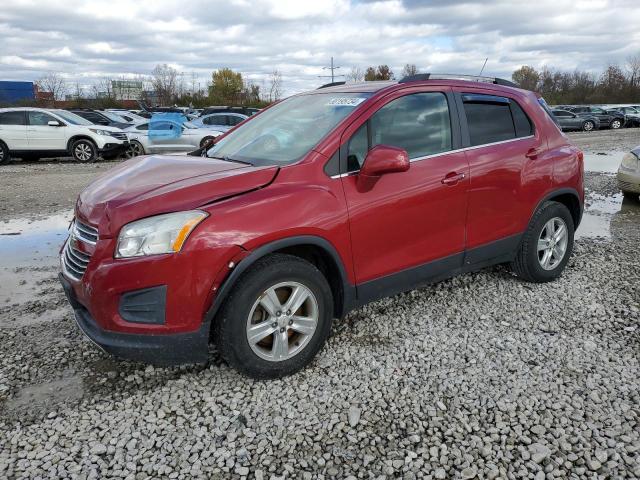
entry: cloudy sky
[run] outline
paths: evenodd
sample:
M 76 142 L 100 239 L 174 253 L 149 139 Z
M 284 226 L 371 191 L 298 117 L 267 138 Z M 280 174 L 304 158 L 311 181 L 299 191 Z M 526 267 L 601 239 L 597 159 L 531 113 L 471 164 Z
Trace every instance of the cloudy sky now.
M 166 63 L 185 73 L 185 82 L 192 83 L 192 75 L 204 86 L 212 70 L 226 66 L 239 71 L 259 84 L 275 67 L 282 72 L 284 89 L 287 94 L 314 87 L 326 80 L 317 77 L 328 74 L 323 68 L 333 55 L 341 73 L 346 73 L 354 66 L 389 64 L 398 74 L 406 63 L 416 64 L 420 71 L 478 74 L 487 56 L 486 74 L 509 77 L 513 70 L 524 64 L 570 69 L 579 68 L 596 72 L 615 62 L 623 63 L 628 56 L 640 54 L 640 0 L 391 0 L 387 1 L 311 0 L 84 0 L 7 0 L 0 9 L 0 79 L 34 80 L 50 71 L 60 72 L 71 81 L 88 85 L 100 78 L 149 73 L 157 63 Z

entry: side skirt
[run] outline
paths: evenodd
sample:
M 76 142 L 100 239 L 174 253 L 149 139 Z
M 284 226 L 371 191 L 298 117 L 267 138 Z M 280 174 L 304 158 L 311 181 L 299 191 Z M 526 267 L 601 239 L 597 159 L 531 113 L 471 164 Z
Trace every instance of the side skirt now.
M 356 290 L 357 297 L 354 307 L 362 306 L 373 301 L 417 288 L 424 285 L 444 280 L 460 274 L 478 270 L 489 266 L 508 262 L 514 259 L 522 238 L 522 234 L 517 234 L 509 237 L 456 254 L 424 264 L 357 285 Z

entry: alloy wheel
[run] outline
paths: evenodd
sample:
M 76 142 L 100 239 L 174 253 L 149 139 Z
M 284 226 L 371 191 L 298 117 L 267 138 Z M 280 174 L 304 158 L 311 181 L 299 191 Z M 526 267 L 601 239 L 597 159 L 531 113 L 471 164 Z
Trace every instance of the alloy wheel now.
M 136 142 L 132 142 L 129 146 L 125 152 L 125 157 L 129 159 L 143 154 L 142 148 L 140 144 Z
M 621 123 L 620 120 L 614 120 L 611 125 L 611 126 L 613 129 L 617 129 L 621 127 Z
M 584 127 L 583 126 L 584 131 L 589 131 L 593 130 L 594 126 L 595 125 L 591 122 L 585 122 Z
M 304 285 L 297 282 L 290 281 L 278 283 L 266 289 L 253 305 L 248 316 L 246 328 L 246 338 L 253 352 L 262 359 L 274 362 L 280 362 L 292 358 L 305 348 L 313 336 L 318 326 L 319 318 L 319 311 L 317 299 L 311 290 Z
M 75 148 L 75 154 L 77 159 L 81 161 L 87 161 L 91 159 L 93 153 L 91 148 L 88 144 L 84 143 L 78 143 Z
M 554 270 L 562 261 L 566 253 L 568 241 L 568 230 L 565 221 L 559 217 L 555 217 L 546 222 L 540 233 L 537 246 L 538 260 L 542 268 L 546 270 Z

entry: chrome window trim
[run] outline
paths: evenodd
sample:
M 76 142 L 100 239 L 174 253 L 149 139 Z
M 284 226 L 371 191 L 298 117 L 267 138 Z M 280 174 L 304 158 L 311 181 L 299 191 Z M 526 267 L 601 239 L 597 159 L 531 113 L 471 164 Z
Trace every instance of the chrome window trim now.
M 515 138 L 501 141 L 478 145 L 461 148 L 423 156 L 417 157 L 410 159 L 410 163 L 416 162 L 435 157 L 447 155 L 466 151 L 473 150 L 480 148 L 497 145 L 533 138 L 536 136 L 534 135 L 530 135 L 528 136 Z M 346 177 L 357 174 L 360 170 L 355 170 L 357 171 L 352 171 L 341 174 L 331 176 L 330 178 L 334 179 Z

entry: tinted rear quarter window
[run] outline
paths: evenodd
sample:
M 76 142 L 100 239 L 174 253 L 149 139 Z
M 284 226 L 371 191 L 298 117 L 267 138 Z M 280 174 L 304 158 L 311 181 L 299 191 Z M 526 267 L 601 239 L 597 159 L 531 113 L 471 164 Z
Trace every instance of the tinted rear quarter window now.
M 26 125 L 26 120 L 24 111 L 11 111 L 7 112 L 0 112 L 0 125 Z
M 518 104 L 518 103 L 512 100 L 510 103 L 510 106 L 517 137 L 524 137 L 529 136 L 533 134 L 533 129 L 531 121 L 523 110 Z

